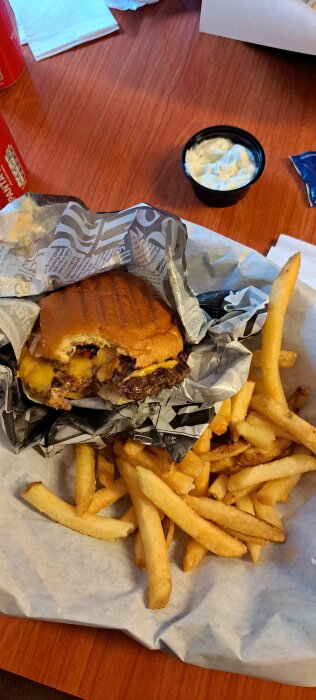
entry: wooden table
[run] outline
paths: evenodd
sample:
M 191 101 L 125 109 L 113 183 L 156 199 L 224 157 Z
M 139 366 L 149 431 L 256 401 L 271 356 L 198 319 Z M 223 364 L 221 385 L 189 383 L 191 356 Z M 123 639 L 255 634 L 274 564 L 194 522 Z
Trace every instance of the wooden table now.
M 95 210 L 116 210 L 144 201 L 175 213 L 265 252 L 282 232 L 316 243 L 316 211 L 309 208 L 305 188 L 287 156 L 316 148 L 315 107 L 315 58 L 199 34 L 199 2 L 195 0 L 163 0 L 134 13 L 114 12 L 120 24 L 120 32 L 38 63 L 34 61 L 29 50 L 25 49 L 27 68 L 22 78 L 12 87 L 0 95 L 0 105 L 30 170 L 29 190 L 77 195 Z M 2 668 L 85 698 L 170 698 L 259 699 L 306 700 L 315 696 L 315 690 L 290 687 L 249 678 L 192 667 L 162 653 L 148 651 L 118 632 L 3 617 L 0 621 L 0 664 Z M 180 150 L 190 135 L 208 124 L 235 124 L 253 132 L 262 143 L 266 154 L 266 169 L 261 179 L 238 205 L 227 209 L 208 209 L 196 199 L 180 168 Z

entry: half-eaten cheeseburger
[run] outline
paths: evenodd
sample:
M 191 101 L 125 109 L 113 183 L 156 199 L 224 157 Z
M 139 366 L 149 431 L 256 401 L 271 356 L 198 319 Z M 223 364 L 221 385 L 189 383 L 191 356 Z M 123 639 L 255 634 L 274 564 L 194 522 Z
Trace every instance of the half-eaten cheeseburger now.
M 52 293 L 41 299 L 39 318 L 22 352 L 19 364 L 18 375 L 27 394 L 30 398 L 58 409 L 71 410 L 70 399 L 101 395 L 114 403 L 141 400 L 148 396 L 158 394 L 163 388 L 170 388 L 184 379 L 190 371 L 183 348 L 183 338 L 174 313 L 162 300 L 148 282 L 125 271 L 111 271 L 85 280 Z

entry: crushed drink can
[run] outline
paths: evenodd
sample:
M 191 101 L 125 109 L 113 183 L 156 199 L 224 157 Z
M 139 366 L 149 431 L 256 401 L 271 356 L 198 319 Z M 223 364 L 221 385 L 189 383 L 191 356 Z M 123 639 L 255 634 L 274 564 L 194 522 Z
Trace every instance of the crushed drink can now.
M 20 154 L 10 131 L 3 117 L 0 112 L 0 209 L 15 199 L 19 197 L 25 192 L 27 184 L 27 172 L 25 164 Z
M 15 82 L 19 78 L 23 71 L 24 67 L 24 60 L 15 17 L 14 13 L 8 1 L 9 0 L 0 0 L 0 90 L 7 88 Z

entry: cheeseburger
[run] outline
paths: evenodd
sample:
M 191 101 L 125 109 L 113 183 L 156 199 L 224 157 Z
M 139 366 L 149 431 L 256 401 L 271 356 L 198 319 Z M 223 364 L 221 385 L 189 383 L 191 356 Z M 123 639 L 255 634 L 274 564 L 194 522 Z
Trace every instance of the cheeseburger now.
M 27 394 L 30 398 L 58 409 L 71 410 L 70 399 L 100 395 L 114 403 L 141 400 L 148 396 L 158 394 L 160 390 L 172 387 L 183 380 L 190 371 L 183 348 L 183 339 L 175 314 L 162 300 L 148 282 L 125 271 L 111 271 L 85 280 L 52 293 L 41 299 L 39 318 L 21 354 L 18 371 L 18 375 Z

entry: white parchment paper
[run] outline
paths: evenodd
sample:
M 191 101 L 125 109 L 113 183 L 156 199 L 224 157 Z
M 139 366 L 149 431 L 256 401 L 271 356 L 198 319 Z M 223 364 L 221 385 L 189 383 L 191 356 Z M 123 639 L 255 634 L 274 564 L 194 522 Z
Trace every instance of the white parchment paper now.
M 178 532 L 171 550 L 173 589 L 170 603 L 164 611 L 150 611 L 146 606 L 146 574 L 134 567 L 131 541 L 111 543 L 94 540 L 61 527 L 34 511 L 18 498 L 21 491 L 29 481 L 40 480 L 61 496 L 71 500 L 73 492 L 72 454 L 69 447 L 53 459 L 45 459 L 33 448 L 16 455 L 4 436 L 0 448 L 0 610 L 5 614 L 120 629 L 150 649 L 167 649 L 184 661 L 205 667 L 252 675 L 286 683 L 309 686 L 316 684 L 316 473 L 305 475 L 297 486 L 290 502 L 281 508 L 287 533 L 286 544 L 264 547 L 259 563 L 255 565 L 245 557 L 241 560 L 223 560 L 209 554 L 195 571 L 184 574 L 181 565 L 185 538 Z M 189 282 L 195 292 L 225 287 L 226 281 L 235 279 L 237 289 L 252 284 L 267 291 L 277 268 L 261 255 L 224 237 L 189 223 L 189 242 L 187 251 Z M 299 350 L 299 358 L 296 367 L 285 371 L 285 385 L 290 392 L 299 382 L 313 389 L 316 373 L 315 329 L 316 325 L 316 293 L 300 282 L 293 295 L 286 323 L 284 347 Z M 316 423 L 316 395 L 304 409 L 304 415 Z
M 259 2 L 252 0 L 203 0 L 201 14 L 200 31 L 212 34 L 277 48 L 314 55 L 316 54 L 316 12 L 302 0 L 266 0 Z

